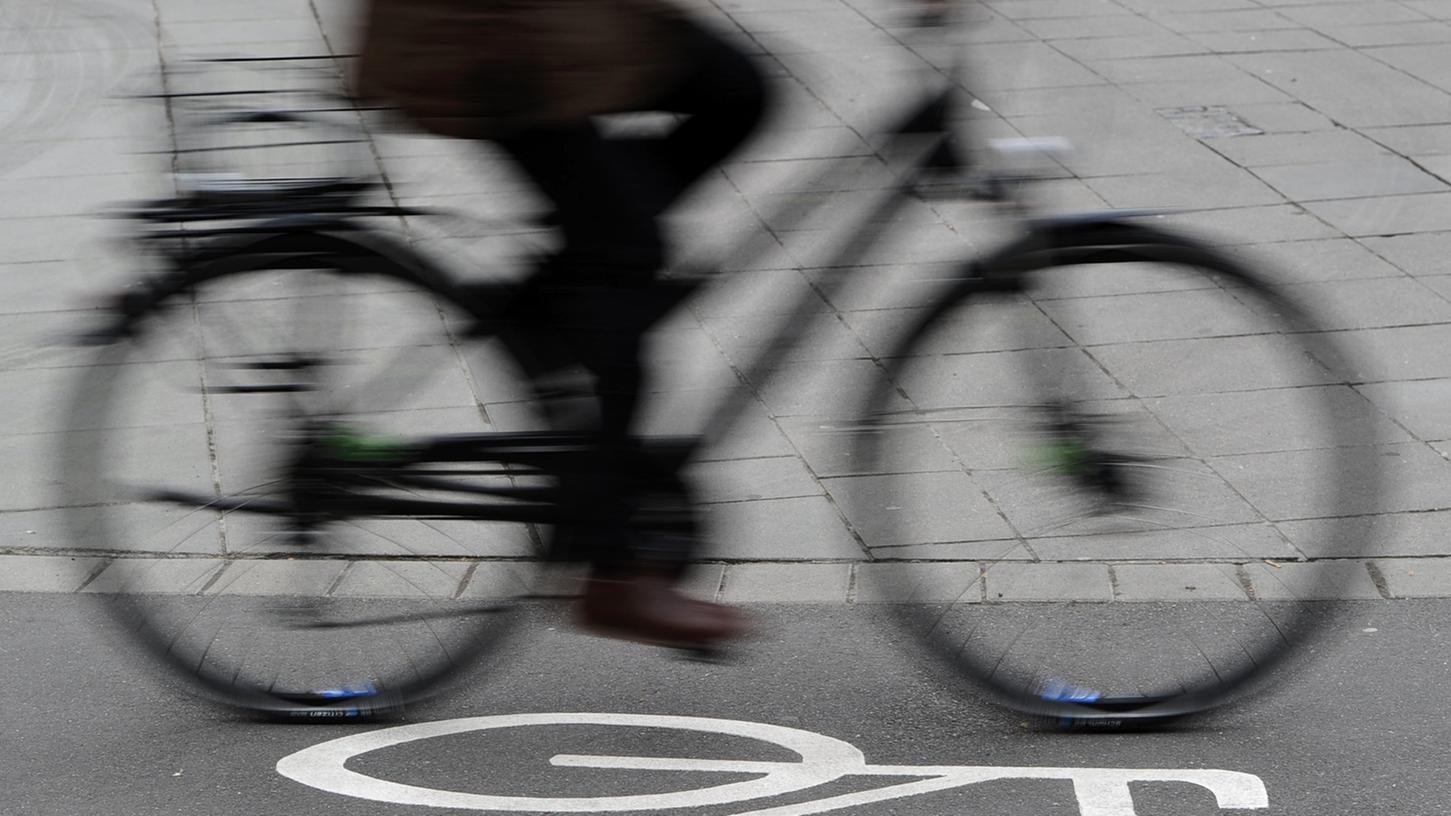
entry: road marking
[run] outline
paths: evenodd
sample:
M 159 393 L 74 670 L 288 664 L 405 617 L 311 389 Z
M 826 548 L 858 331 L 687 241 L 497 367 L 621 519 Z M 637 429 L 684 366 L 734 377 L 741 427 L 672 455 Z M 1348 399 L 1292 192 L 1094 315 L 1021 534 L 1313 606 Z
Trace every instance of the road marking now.
M 284 757 L 277 765 L 277 772 L 302 784 L 341 795 L 390 803 L 501 812 L 595 813 L 704 807 L 756 800 L 807 790 L 847 776 L 918 777 L 912 781 L 810 801 L 741 812 L 735 816 L 803 816 L 1004 779 L 1065 780 L 1072 783 L 1081 816 L 1136 816 L 1129 783 L 1189 783 L 1211 791 L 1220 809 L 1260 809 L 1268 807 L 1268 793 L 1259 777 L 1243 772 L 1203 769 L 1126 769 L 966 766 L 868 765 L 859 749 L 846 742 L 809 731 L 752 722 L 696 717 L 595 713 L 542 713 L 477 717 L 396 727 L 331 740 Z M 554 766 L 602 769 L 747 774 L 761 775 L 758 779 L 661 794 L 590 797 L 498 796 L 413 786 L 368 776 L 345 768 L 351 758 L 373 751 L 440 736 L 534 725 L 582 725 L 672 729 L 756 739 L 797 753 L 799 761 L 745 761 L 686 758 L 559 754 L 549 760 Z

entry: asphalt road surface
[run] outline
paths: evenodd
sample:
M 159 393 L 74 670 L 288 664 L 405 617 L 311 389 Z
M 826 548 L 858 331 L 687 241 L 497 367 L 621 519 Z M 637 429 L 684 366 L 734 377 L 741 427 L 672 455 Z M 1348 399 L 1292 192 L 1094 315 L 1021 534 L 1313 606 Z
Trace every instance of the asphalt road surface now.
M 0 682 L 5 690 L 0 785 L 6 814 L 368 815 L 482 812 L 480 808 L 543 812 L 612 812 L 641 807 L 672 814 L 996 814 L 1000 816 L 1200 816 L 1204 814 L 1434 814 L 1451 812 L 1446 771 L 1451 765 L 1451 702 L 1442 688 L 1451 676 L 1451 602 L 1358 602 L 1312 660 L 1266 694 L 1172 731 L 1127 734 L 1074 734 L 1047 730 L 943 685 L 916 665 L 868 609 L 835 606 L 758 609 L 763 635 L 727 665 L 682 661 L 651 649 L 585 637 L 550 619 L 532 626 L 507 665 L 395 720 L 371 724 L 283 725 L 251 721 L 192 699 L 133 660 L 88 599 L 72 595 L 0 594 Z

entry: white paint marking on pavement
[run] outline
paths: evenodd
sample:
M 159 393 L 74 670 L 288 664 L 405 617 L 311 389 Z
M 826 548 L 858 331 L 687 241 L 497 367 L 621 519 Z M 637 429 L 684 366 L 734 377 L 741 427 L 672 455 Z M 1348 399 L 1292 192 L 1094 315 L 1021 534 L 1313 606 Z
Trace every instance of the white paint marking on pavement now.
M 332 740 L 295 753 L 280 760 L 276 771 L 290 779 L 325 791 L 377 801 L 453 808 L 515 812 L 609 812 L 698 807 L 732 803 L 805 790 L 854 772 L 866 764 L 863 754 L 851 744 L 807 731 L 748 722 L 707 718 L 620 714 L 552 713 L 489 716 L 397 727 Z M 773 763 L 760 779 L 672 793 L 625 796 L 556 798 L 488 795 L 424 788 L 370 777 L 347 769 L 344 763 L 356 756 L 380 749 L 439 736 L 531 725 L 589 725 L 676 729 L 756 739 L 791 750 L 803 758 L 797 763 Z
M 803 730 L 742 721 L 672 716 L 574 713 L 509 715 L 472 718 L 391 728 L 330 741 L 287 756 L 276 765 L 279 773 L 301 783 L 333 793 L 385 802 L 491 811 L 579 813 L 685 808 L 736 803 L 806 790 L 847 776 L 918 777 L 916 781 L 735 814 L 739 816 L 803 816 L 1004 779 L 1071 780 L 1081 816 L 1136 816 L 1129 784 L 1135 782 L 1188 783 L 1210 790 L 1221 809 L 1261 809 L 1269 806 L 1264 782 L 1250 773 L 1208 769 L 1123 769 L 975 766 L 868 765 L 860 751 L 849 743 Z M 602 769 L 745 774 L 760 775 L 759 779 L 662 794 L 595 797 L 545 797 L 495 796 L 417 787 L 371 777 L 348 770 L 345 762 L 364 753 L 432 737 L 530 725 L 589 725 L 674 729 L 750 738 L 788 749 L 801 757 L 798 762 L 726 760 L 666 757 L 559 754 L 549 760 L 553 766 Z

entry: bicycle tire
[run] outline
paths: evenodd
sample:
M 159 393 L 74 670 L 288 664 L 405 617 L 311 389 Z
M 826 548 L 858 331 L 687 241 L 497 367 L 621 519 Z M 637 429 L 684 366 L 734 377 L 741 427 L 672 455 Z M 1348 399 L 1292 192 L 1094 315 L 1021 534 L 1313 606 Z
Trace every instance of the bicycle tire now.
M 391 518 L 306 519 L 306 499 L 292 496 L 295 441 L 312 422 L 346 429 L 349 456 L 384 456 L 423 433 L 545 429 L 530 386 L 508 353 L 463 335 L 471 314 L 454 289 L 402 248 L 358 235 L 283 234 L 210 251 L 129 294 L 93 360 L 75 379 L 61 451 L 68 524 L 75 551 L 109 558 L 83 589 L 104 601 L 127 638 L 198 691 L 230 706 L 283 717 L 324 718 L 385 714 L 434 694 L 464 669 L 498 656 L 522 600 L 537 593 L 547 524 Z M 460 478 L 548 482 L 549 474 L 496 475 Z M 294 500 L 288 513 L 267 510 Z
M 939 666 L 1012 708 L 1076 727 L 1124 727 L 1162 722 L 1212 708 L 1260 686 L 1327 620 L 1347 581 L 1368 579 L 1360 558 L 1371 553 L 1343 517 L 1373 510 L 1378 493 L 1374 409 L 1347 384 L 1345 355 L 1292 298 L 1231 257 L 1192 239 L 1130 222 L 1082 220 L 1046 224 L 972 267 L 908 328 L 882 364 L 886 374 L 868 409 L 867 461 L 874 462 L 857 518 L 877 518 L 862 531 L 875 561 L 860 568 L 858 600 L 882 600 Z

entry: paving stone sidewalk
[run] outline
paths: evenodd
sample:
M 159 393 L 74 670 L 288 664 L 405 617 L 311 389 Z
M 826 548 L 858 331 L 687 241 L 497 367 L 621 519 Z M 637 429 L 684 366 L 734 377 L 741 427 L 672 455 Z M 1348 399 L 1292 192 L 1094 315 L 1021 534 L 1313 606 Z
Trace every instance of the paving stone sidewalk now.
M 1166 219 L 1270 270 L 1275 285 L 1312 309 L 1357 360 L 1346 399 L 1376 415 L 1388 483 L 1374 507 L 1340 508 L 1369 549 L 1354 559 L 1316 560 L 1309 520 L 1277 520 L 1263 549 L 1211 554 L 1020 545 L 1011 534 L 985 532 L 931 552 L 988 599 L 1162 600 L 1267 598 L 1325 569 L 1348 572 L 1341 591 L 1355 598 L 1451 597 L 1451 148 L 1451 0 L 990 0 L 973 7 L 974 24 L 950 44 L 912 33 L 906 0 L 692 0 L 700 13 L 762 59 L 780 102 L 771 130 L 701 187 L 674 221 L 677 242 L 715 247 L 756 232 L 759 251 L 724 288 L 665 325 L 654 344 L 660 397 L 645 424 L 658 432 L 677 429 L 726 387 L 792 296 L 814 298 L 824 334 L 787 362 L 786 388 L 762 389 L 738 431 L 696 469 L 722 560 L 697 577 L 699 591 L 731 601 L 873 601 L 873 572 L 918 569 L 920 564 L 870 564 L 872 552 L 920 543 L 893 539 L 869 477 L 858 471 L 831 409 L 852 386 L 869 378 L 893 328 L 921 307 L 933 272 L 1006 236 L 980 203 L 907 208 L 891 241 L 860 261 L 876 270 L 869 283 L 824 297 L 831 228 L 866 190 L 890 180 L 867 138 L 900 101 L 903 79 L 970 55 L 975 137 L 1065 136 L 1078 146 L 1041 190 L 1047 209 L 1187 208 Z M 230 550 L 220 543 L 75 542 L 62 527 L 59 500 L 57 452 L 66 441 L 61 409 L 84 352 L 53 341 L 92 315 L 96 296 L 144 273 L 143 262 L 113 241 L 124 227 L 95 215 L 114 201 L 167 194 L 172 128 L 164 106 L 116 95 L 160 91 L 159 67 L 191 56 L 349 54 L 355 37 L 353 0 L 10 0 L 0 11 L 0 384 L 7 398 L 0 406 L 0 591 L 104 592 L 141 573 L 156 591 L 257 594 L 277 591 L 270 574 L 297 566 Z M 395 132 L 379 126 L 369 146 L 396 202 L 464 211 L 489 227 L 393 225 L 463 276 L 519 264 L 521 244 L 543 239 L 528 217 L 541 207 L 522 179 L 488 147 Z M 403 587 L 445 597 L 489 595 L 509 567 L 455 526 L 419 547 L 413 567 L 369 558 L 309 565 L 308 592 L 388 596 Z M 1182 292 L 1139 295 L 1146 325 L 1104 325 L 1171 369 L 1181 353 L 1178 336 L 1166 331 Z M 970 514 L 983 498 L 924 473 L 913 514 Z M 784 200 L 801 207 L 825 201 L 824 215 L 788 231 L 759 216 Z M 856 162 L 846 184 L 813 187 L 814 170 L 841 157 Z M 179 427 L 148 468 L 175 468 L 187 449 Z M 1275 418 L 1269 401 L 1242 405 L 1238 431 Z M 1167 400 L 1163 409 L 1207 413 L 1204 402 Z M 468 405 L 427 405 L 437 419 Z M 1271 472 L 1260 477 L 1266 498 L 1279 489 Z M 649 116 L 615 124 L 650 128 Z M 1243 364 L 1223 376 L 1253 376 Z

